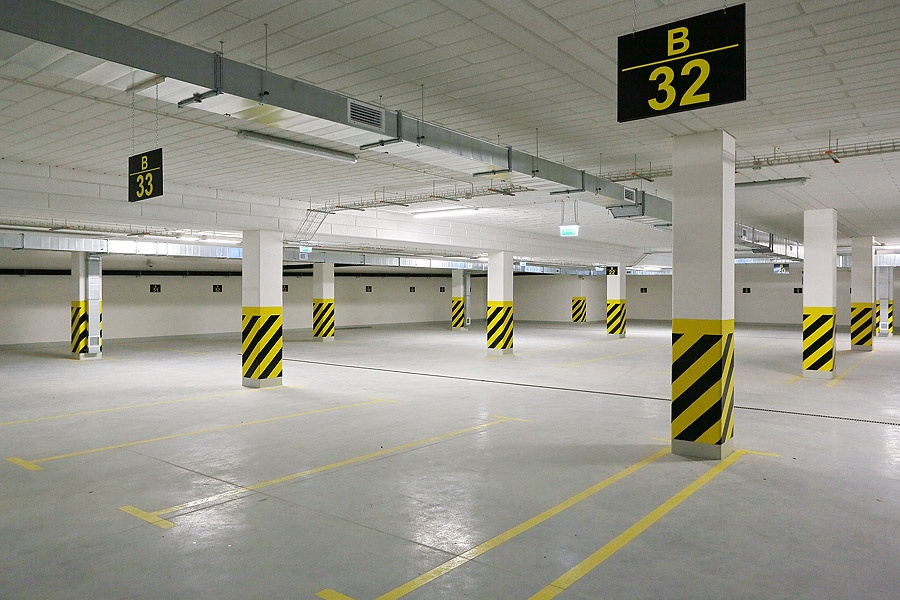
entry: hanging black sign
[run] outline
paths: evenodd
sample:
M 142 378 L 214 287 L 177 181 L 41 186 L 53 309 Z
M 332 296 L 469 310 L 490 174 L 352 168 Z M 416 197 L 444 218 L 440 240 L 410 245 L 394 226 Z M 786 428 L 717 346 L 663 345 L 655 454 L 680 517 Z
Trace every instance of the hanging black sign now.
M 618 122 L 623 122 L 746 100 L 746 57 L 745 4 L 735 6 L 618 37 Z
M 129 183 L 128 202 L 135 202 L 163 195 L 163 172 L 162 149 L 159 148 L 148 152 L 129 157 L 129 174 L 128 179 Z

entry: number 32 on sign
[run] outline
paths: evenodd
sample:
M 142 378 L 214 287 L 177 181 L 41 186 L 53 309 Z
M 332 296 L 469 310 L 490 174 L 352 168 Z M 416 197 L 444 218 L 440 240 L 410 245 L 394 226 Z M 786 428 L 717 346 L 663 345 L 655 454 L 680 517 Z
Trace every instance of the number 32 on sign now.
M 746 87 L 745 4 L 740 5 L 618 37 L 618 121 L 622 122 L 746 100 Z
M 134 202 L 163 195 L 162 149 L 158 148 L 149 152 L 129 157 L 129 185 L 128 198 L 129 202 Z

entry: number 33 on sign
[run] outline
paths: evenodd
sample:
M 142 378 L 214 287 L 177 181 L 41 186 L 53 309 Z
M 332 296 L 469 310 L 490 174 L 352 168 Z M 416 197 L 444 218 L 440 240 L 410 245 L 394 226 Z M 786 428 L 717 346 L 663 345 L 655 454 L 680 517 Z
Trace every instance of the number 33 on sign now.
M 129 157 L 129 172 L 128 179 L 129 183 L 128 198 L 129 202 L 135 202 L 163 195 L 163 178 L 162 149 L 159 148 L 148 152 Z
M 618 122 L 624 122 L 677 112 L 746 100 L 745 4 L 740 5 L 618 37 Z

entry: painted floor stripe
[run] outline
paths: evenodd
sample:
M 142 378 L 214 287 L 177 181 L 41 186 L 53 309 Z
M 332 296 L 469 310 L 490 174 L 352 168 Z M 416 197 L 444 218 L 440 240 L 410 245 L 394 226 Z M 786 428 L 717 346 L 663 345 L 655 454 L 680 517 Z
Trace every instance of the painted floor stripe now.
M 294 418 L 324 413 L 351 408 L 386 402 L 385 400 L 374 399 L 364 402 L 343 405 L 256 420 L 186 432 L 101 447 L 36 459 L 29 461 L 16 457 L 12 457 L 5 459 L 12 463 L 34 471 L 43 469 L 37 464 L 96 453 L 185 437 L 223 431 L 236 428 L 284 420 Z
M 752 453 L 745 450 L 737 450 L 668 500 L 660 505 L 618 536 L 534 595 L 528 600 L 547 600 L 555 597 L 574 584 L 676 507 L 745 455 Z
M 658 349 L 659 348 L 646 348 L 638 350 L 616 354 L 599 357 L 594 358 L 572 363 L 557 365 L 563 367 L 574 367 L 593 362 L 615 358 Z
M 864 356 L 857 361 L 845 371 L 831 380 L 826 384 L 827 387 L 831 387 L 835 385 L 845 378 L 845 377 L 862 363 L 868 357 L 872 356 L 872 352 L 867 352 Z
M 315 595 L 323 600 L 354 600 L 350 597 L 330 589 L 324 589 Z
M 14 425 L 27 424 L 57 419 L 68 418 L 119 411 L 163 405 L 188 402 L 240 394 L 244 393 L 278 389 L 278 388 L 268 388 L 252 389 L 250 388 L 208 395 L 191 397 L 187 398 L 153 402 L 117 407 L 46 416 L 5 422 L 0 422 L 0 427 Z
M 246 495 L 257 490 L 309 476 L 393 454 L 413 449 L 461 435 L 485 429 L 492 426 L 518 420 L 511 417 L 497 417 L 496 420 L 447 433 L 415 441 L 314 468 L 246 486 L 197 500 L 151 512 L 144 511 L 133 506 L 123 506 L 118 509 L 164 529 L 173 527 L 174 523 L 160 517 L 212 504 L 217 504 Z
M 594 485 L 524 522 L 476 546 L 464 553 L 447 561 L 414 579 L 380 596 L 375 600 L 396 600 L 416 590 L 443 575 L 457 568 L 555 516 L 583 501 L 609 486 L 621 480 L 669 453 L 670 448 L 665 448 Z

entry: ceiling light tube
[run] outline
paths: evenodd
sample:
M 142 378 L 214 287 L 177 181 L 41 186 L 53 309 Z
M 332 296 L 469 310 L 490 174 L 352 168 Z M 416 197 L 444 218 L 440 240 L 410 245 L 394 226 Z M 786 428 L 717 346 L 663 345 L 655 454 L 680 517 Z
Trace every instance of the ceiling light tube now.
M 421 219 L 442 218 L 446 217 L 472 215 L 476 213 L 478 209 L 466 207 L 453 207 L 455 208 L 450 208 L 427 211 L 412 214 L 413 218 Z
M 735 187 L 755 187 L 778 186 L 786 186 L 805 185 L 809 177 L 792 177 L 790 178 L 786 178 L 756 181 L 740 182 L 735 183 Z
M 130 93 L 137 93 L 165 82 L 167 78 L 164 76 L 155 76 L 134 84 L 126 89 L 125 92 Z
M 347 163 L 355 164 L 358 160 L 356 155 L 351 154 L 331 149 L 286 139 L 261 134 L 250 131 L 239 131 L 237 137 L 251 143 L 270 148 L 297 152 Z

